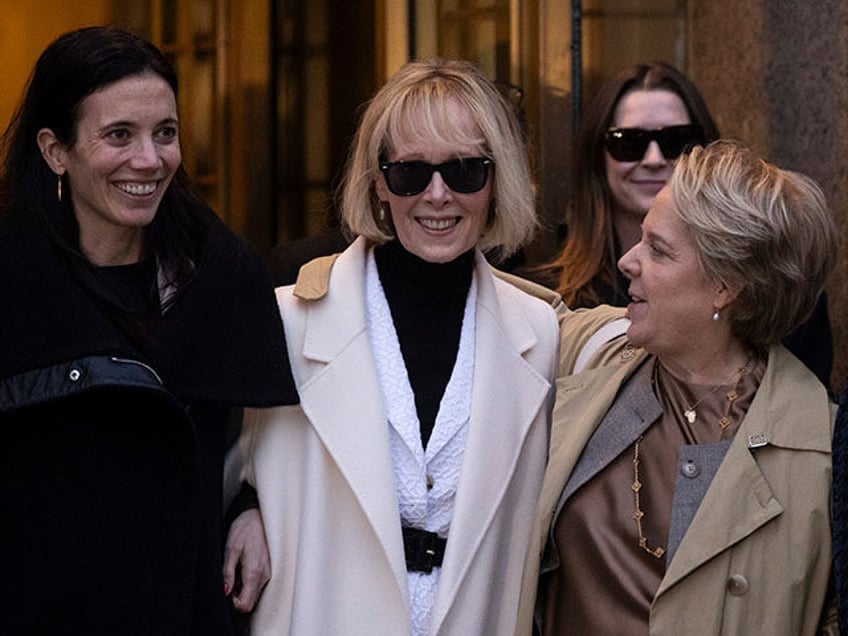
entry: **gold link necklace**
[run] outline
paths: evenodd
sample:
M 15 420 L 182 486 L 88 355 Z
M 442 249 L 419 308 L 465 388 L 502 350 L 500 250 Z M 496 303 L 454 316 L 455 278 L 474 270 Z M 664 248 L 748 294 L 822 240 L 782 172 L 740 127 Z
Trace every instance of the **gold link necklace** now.
M 640 506 L 640 493 L 642 486 L 639 476 L 639 465 L 640 461 L 639 452 L 639 447 L 643 437 L 641 434 L 636 441 L 634 447 L 633 465 L 634 469 L 634 480 L 631 488 L 634 494 L 635 506 L 633 517 L 636 523 L 638 535 L 638 546 L 656 558 L 660 558 L 665 554 L 665 549 L 661 547 L 650 548 L 643 532 L 642 521 L 644 514 Z
M 664 555 L 666 550 L 659 546 L 652 548 L 648 545 L 648 541 L 643 531 L 642 524 L 644 513 L 641 508 L 641 502 L 640 493 L 643 485 L 640 480 L 639 470 L 640 460 L 640 444 L 644 437 L 640 435 L 634 445 L 633 465 L 634 469 L 634 480 L 631 487 L 634 494 L 634 511 L 632 515 L 637 527 L 639 547 L 658 559 Z M 734 402 L 739 396 L 738 390 L 744 376 L 748 374 L 753 357 L 752 355 L 745 364 L 737 370 L 738 377 L 735 385 L 725 396 L 726 404 L 725 411 L 718 423 L 723 432 L 731 423 L 730 411 Z M 712 394 L 723 385 L 719 385 L 701 398 L 692 406 L 687 408 L 683 413 L 690 424 L 694 423 L 696 416 L 694 409 L 708 396 Z

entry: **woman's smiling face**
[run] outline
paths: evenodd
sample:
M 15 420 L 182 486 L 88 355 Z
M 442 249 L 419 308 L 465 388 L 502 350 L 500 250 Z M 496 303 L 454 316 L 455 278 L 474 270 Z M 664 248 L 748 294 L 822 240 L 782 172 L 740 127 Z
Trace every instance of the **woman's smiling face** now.
M 147 73 L 121 79 L 89 95 L 80 104 L 75 143 L 68 148 L 57 142 L 59 166 L 67 173 L 65 178 L 70 187 L 71 199 L 80 230 L 81 248 L 93 261 L 110 260 L 109 254 L 123 253 L 119 260 L 132 260 L 131 254 L 140 255 L 143 228 L 153 221 L 165 192 L 181 163 L 175 95 L 167 82 L 158 75 Z
M 657 143 L 652 140 L 643 157 L 636 161 L 618 161 L 605 151 L 605 160 L 607 180 L 613 200 L 615 213 L 634 217 L 638 222 L 643 218 L 657 193 L 667 183 L 675 162 L 664 157 Z M 619 128 L 640 128 L 649 130 L 692 123 L 683 100 L 673 91 L 662 89 L 637 89 L 625 94 L 619 102 L 615 110 L 612 125 Z
M 422 192 L 411 196 L 396 195 L 389 190 L 382 174 L 375 182 L 376 191 L 380 201 L 389 203 L 391 217 L 397 238 L 406 249 L 423 260 L 440 263 L 450 262 L 476 245 L 485 229 L 492 200 L 494 168 L 490 166 L 488 178 L 482 189 L 472 193 L 458 193 L 450 189 L 439 172 L 434 172 L 428 185 Z M 459 158 L 479 157 L 485 155 L 481 146 L 458 144 L 449 147 L 437 142 L 430 143 L 402 134 L 399 139 L 393 140 L 393 149 L 386 161 L 423 161 L 434 165 Z M 467 110 L 455 103 L 451 106 L 454 114 L 451 120 L 459 139 L 479 138 L 480 134 Z

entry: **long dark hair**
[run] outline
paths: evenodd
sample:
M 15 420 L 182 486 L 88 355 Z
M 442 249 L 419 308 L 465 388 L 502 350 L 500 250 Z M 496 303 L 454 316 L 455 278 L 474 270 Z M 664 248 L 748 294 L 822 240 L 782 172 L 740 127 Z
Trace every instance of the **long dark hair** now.
M 648 90 L 663 89 L 673 92 L 681 98 L 693 123 L 701 124 L 707 144 L 719 137 L 718 130 L 702 96 L 692 81 L 680 71 L 666 63 L 653 62 L 631 65 L 604 83 L 586 111 L 577 136 L 571 179 L 571 201 L 566 212 L 567 240 L 563 250 L 550 266 L 558 275 L 557 289 L 569 306 L 590 306 L 599 303 L 602 288 L 615 288 L 617 264 L 614 229 L 612 219 L 612 197 L 606 177 L 603 140 L 605 131 L 610 127 L 616 107 L 623 96 L 633 90 Z
M 37 132 L 48 127 L 60 142 L 68 147 L 75 145 L 81 104 L 87 96 L 121 79 L 152 72 L 167 81 L 176 96 L 178 87 L 176 72 L 162 52 L 149 42 L 129 32 L 113 27 L 94 26 L 76 30 L 60 36 L 43 51 L 32 72 L 21 103 L 2 137 L 3 169 L 0 190 L 0 203 L 5 223 L 38 229 L 46 234 L 84 288 L 124 324 L 129 312 L 120 299 L 100 282 L 79 246 L 79 230 L 69 196 L 57 197 L 57 175 L 50 170 L 37 145 Z M 179 293 L 190 282 L 203 255 L 204 237 L 195 213 L 202 203 L 190 187 L 184 170 L 180 168 L 165 194 L 154 221 L 145 229 L 144 258 L 154 258 L 160 271 L 166 274 L 169 288 Z M 160 296 L 155 281 L 151 288 L 151 298 Z M 64 178 L 63 189 L 70 193 L 71 184 Z

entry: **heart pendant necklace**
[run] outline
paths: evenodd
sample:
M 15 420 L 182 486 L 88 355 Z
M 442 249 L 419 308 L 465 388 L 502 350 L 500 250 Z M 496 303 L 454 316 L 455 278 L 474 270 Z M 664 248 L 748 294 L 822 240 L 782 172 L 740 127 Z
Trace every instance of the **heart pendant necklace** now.
M 736 371 L 733 375 L 738 375 L 735 385 L 727 394 L 726 398 L 728 403 L 726 412 L 721 422 L 722 431 L 727 426 L 726 422 L 728 417 L 729 409 L 733 402 L 738 396 L 738 389 L 743 377 L 749 372 L 749 366 L 753 357 L 749 357 L 745 364 Z M 688 405 L 684 411 L 684 415 L 690 425 L 696 421 L 697 417 L 697 413 L 696 409 L 701 402 L 708 397 L 727 384 L 723 384 L 715 386 L 692 405 Z

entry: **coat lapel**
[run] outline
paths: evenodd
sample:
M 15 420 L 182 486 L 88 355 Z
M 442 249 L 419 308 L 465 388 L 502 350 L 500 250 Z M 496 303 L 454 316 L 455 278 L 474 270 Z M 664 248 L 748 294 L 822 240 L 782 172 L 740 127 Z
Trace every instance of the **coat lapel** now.
M 446 554 L 446 565 L 442 572 L 431 618 L 431 632 L 436 633 L 455 599 L 464 578 L 474 560 L 512 479 L 529 430 L 541 409 L 547 407 L 551 388 L 548 380 L 540 375 L 524 357 L 537 343 L 536 335 L 520 307 L 514 306 L 508 295 L 498 293 L 495 282 L 483 257 L 478 252 L 475 273 L 478 286 L 476 340 L 471 418 L 466 449 Z
M 740 428 L 731 444 L 720 468 L 699 507 L 670 564 L 658 590 L 659 595 L 702 564 L 746 537 L 775 517 L 783 513 L 783 508 L 774 496 L 773 492 L 748 447 L 745 433 Z
M 605 416 L 588 441 L 573 472 L 566 485 L 558 507 L 576 490 L 609 464 L 633 443 L 661 414 L 662 410 L 651 389 L 651 365 L 643 365 L 625 385 Z
M 586 371 L 576 375 L 567 375 L 557 378 L 556 399 L 553 414 L 549 458 L 538 508 L 536 527 L 534 531 L 535 541 L 540 550 L 546 543 L 551 523 L 566 485 L 592 435 L 613 403 L 619 388 L 645 358 L 645 354 L 639 354 L 623 364 L 614 364 Z M 586 473 L 591 472 L 587 463 Z
M 825 391 L 801 363 L 780 346 L 770 348 L 768 365 L 760 387 L 694 517 L 671 561 L 657 594 L 660 595 L 708 560 L 740 541 L 783 512 L 784 508 L 775 496 L 756 458 L 757 448 L 770 445 L 829 453 L 830 439 L 814 432 L 817 428 L 797 425 L 808 420 L 829 417 Z M 785 391 L 785 386 L 797 386 L 799 391 Z M 803 401 L 798 400 L 799 395 L 813 397 Z M 818 390 L 812 390 L 811 383 L 815 384 Z
M 320 300 L 309 304 L 304 331 L 303 356 L 314 363 L 300 387 L 302 408 L 350 487 L 384 548 L 403 597 L 407 596 L 405 564 L 390 452 L 389 431 L 366 326 L 364 279 L 366 243 L 360 238 L 356 244 L 340 256 L 333 265 L 330 293 Z

